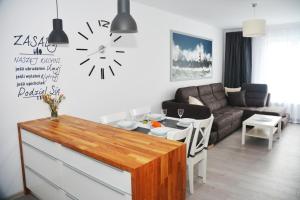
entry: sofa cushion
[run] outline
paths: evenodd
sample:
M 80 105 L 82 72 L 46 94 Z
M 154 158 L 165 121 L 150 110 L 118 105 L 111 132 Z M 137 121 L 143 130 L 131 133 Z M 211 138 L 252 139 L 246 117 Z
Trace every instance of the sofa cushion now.
M 185 103 L 189 103 L 189 96 L 192 96 L 199 99 L 199 96 L 197 88 L 198 87 L 193 86 L 189 87 L 181 88 L 177 89 L 175 96 L 175 100 L 176 102 Z
M 225 95 L 229 96 L 228 95 L 228 93 L 231 92 L 240 92 L 241 91 L 241 87 L 236 88 L 232 88 L 224 87 L 225 91 Z
M 216 99 L 216 101 L 222 106 L 220 107 L 224 107 L 228 104 L 227 99 L 225 93 L 225 89 L 222 83 L 215 83 L 210 85 L 212 89 L 213 94 Z
M 213 113 L 215 117 L 214 123 L 213 126 L 215 128 L 214 130 L 228 126 L 233 124 L 237 121 L 240 122 L 242 118 L 243 114 L 243 110 L 242 110 L 237 107 L 226 106 L 218 110 L 215 110 Z
M 242 107 L 246 106 L 245 97 L 245 91 L 241 91 L 239 92 L 230 92 L 226 93 L 228 94 L 228 101 L 231 106 L 242 106 Z
M 212 126 L 213 131 L 218 131 L 223 128 L 227 126 L 231 126 L 232 120 L 232 115 L 229 113 L 221 113 L 223 114 L 219 113 L 215 113 L 217 114 L 214 114 L 215 119 L 214 117 L 213 128 Z
M 227 100 L 225 103 L 221 96 L 218 96 L 219 100 L 214 96 L 213 91 L 211 85 L 204 85 L 202 86 L 196 87 L 198 88 L 199 96 L 202 102 L 212 111 L 217 110 L 223 107 L 227 102 Z M 225 99 L 226 101 L 226 96 Z
M 221 115 L 224 114 L 231 114 L 234 120 L 239 118 L 243 118 L 242 117 L 244 111 L 240 109 L 238 108 L 240 107 L 235 107 L 227 106 L 225 107 L 215 111 L 214 112 L 213 114 Z
M 250 107 L 262 107 L 266 105 L 268 89 L 266 84 L 247 84 L 243 86 L 243 88 L 246 92 L 245 95 L 246 105 Z
M 199 99 L 195 97 L 189 96 L 189 104 L 195 105 L 199 105 L 203 106 L 204 105 Z
M 214 105 L 213 105 L 215 101 L 215 98 L 213 94 L 210 86 L 208 85 L 203 85 L 205 86 L 201 86 L 197 87 L 199 94 L 200 99 L 206 106 L 210 108 L 211 111 L 214 110 Z
M 232 123 L 233 124 L 237 122 L 242 120 L 243 112 L 244 114 L 243 110 L 232 110 L 232 112 L 231 112 L 233 120 Z

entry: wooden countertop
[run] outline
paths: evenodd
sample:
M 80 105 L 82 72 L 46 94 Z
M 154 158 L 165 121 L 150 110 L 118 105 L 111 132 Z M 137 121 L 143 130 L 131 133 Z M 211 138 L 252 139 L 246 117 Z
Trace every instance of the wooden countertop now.
M 82 119 L 65 115 L 61 115 L 58 120 L 51 120 L 47 118 L 18 123 L 18 127 L 38 135 L 42 137 L 61 144 L 64 146 L 103 162 L 126 171 L 132 172 L 136 169 L 177 149 L 185 145 L 185 144 L 152 136 L 124 130 Z

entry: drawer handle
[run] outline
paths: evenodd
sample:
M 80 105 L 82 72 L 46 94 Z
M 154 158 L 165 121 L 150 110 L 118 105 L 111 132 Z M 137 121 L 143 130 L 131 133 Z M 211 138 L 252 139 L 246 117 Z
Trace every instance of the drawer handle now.
M 126 193 L 113 186 L 110 185 L 92 176 L 74 167 L 66 163 L 63 163 L 63 165 L 80 174 L 87 177 L 92 180 L 112 190 L 124 196 L 126 195 Z
M 47 179 L 45 178 L 41 175 L 29 167 L 27 166 L 24 167 L 27 169 L 37 176 L 42 179 L 50 185 L 57 189 L 58 190 L 62 189 L 61 188 Z
M 79 200 L 79 199 L 70 194 L 66 192 L 65 191 L 66 197 L 67 195 L 70 199 L 75 200 Z
M 27 143 L 23 141 L 22 143 L 26 146 L 27 146 L 34 149 L 43 154 L 51 159 L 57 161 L 55 160 L 59 160 L 58 159 L 54 157 L 43 151 L 42 151 L 39 149 L 35 147 L 30 144 Z

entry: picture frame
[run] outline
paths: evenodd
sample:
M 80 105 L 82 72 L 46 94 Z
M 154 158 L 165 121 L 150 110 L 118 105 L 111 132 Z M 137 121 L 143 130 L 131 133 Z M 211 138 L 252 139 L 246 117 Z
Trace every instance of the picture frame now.
M 197 80 L 207 78 L 212 78 L 213 74 L 213 41 L 210 39 L 180 32 L 171 30 L 170 33 L 170 39 L 171 43 L 170 48 L 170 81 L 176 81 Z

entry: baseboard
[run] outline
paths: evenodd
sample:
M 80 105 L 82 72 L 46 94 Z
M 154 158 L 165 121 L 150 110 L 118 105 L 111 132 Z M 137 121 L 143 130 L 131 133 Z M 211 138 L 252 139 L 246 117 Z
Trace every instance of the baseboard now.
M 20 191 L 22 192 L 19 192 L 9 197 L 4 199 L 5 200 L 14 200 L 23 196 L 24 196 L 24 192 Z

